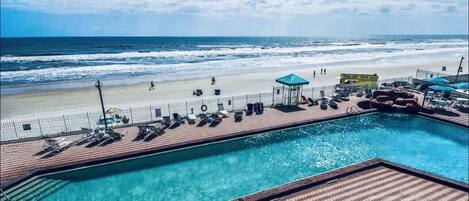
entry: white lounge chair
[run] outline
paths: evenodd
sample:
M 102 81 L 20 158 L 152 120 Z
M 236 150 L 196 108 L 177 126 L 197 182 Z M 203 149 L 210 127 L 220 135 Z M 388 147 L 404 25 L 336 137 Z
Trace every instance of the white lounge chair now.
M 163 120 L 161 108 L 157 108 L 153 111 L 155 111 L 155 122 L 162 122 Z
M 321 98 L 326 98 L 326 96 L 324 90 L 321 90 L 320 93 Z
M 224 116 L 224 117 L 228 117 L 229 112 L 224 109 L 223 103 L 219 103 L 218 106 L 218 114 L 220 114 Z
M 46 149 L 50 149 L 54 152 L 59 152 L 73 144 L 73 142 L 72 140 L 68 140 L 65 138 L 45 138 L 44 141 L 45 141 L 44 148 Z
M 196 118 L 197 118 L 195 114 L 189 114 L 187 117 L 189 124 L 195 124 L 196 120 Z

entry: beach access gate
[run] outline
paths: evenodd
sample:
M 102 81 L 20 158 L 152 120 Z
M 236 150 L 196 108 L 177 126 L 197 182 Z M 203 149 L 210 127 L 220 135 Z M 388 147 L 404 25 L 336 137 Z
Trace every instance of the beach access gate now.
M 301 99 L 300 99 L 303 93 L 303 85 L 308 85 L 309 83 L 310 82 L 301 77 L 295 74 L 290 74 L 276 79 L 275 81 L 283 85 L 279 86 L 274 86 L 273 89 L 273 105 L 298 105 Z

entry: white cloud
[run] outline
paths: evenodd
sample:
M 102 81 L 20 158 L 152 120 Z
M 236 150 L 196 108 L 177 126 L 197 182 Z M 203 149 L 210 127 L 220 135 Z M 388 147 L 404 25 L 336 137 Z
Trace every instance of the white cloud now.
M 349 12 L 362 14 L 385 13 L 428 14 L 440 13 L 459 14 L 467 15 L 468 9 L 468 0 L 360 0 L 79 0 L 2 0 L 1 5 L 6 8 L 53 13 L 73 14 L 84 13 L 106 14 L 111 13 L 139 14 L 146 13 L 179 13 L 212 16 L 258 16 L 262 17 L 277 16 L 288 16 L 304 14 L 332 13 Z

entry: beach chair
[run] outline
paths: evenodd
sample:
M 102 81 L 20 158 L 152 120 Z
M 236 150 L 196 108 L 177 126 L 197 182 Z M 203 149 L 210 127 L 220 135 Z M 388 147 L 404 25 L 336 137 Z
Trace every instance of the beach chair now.
M 78 144 L 90 141 L 92 139 L 95 137 L 95 133 L 98 128 L 94 129 L 95 130 L 87 128 L 82 128 L 81 130 L 83 134 L 81 138 L 75 142 Z
M 346 90 L 342 91 L 340 93 L 340 99 L 344 101 L 349 101 L 349 97 L 350 91 Z
M 331 108 L 336 109 L 338 109 L 338 105 L 332 100 L 328 100 L 328 104 Z
M 110 141 L 114 141 L 119 140 L 121 139 L 123 135 L 119 133 L 114 131 L 113 129 L 110 128 L 106 129 L 105 129 L 103 135 L 97 140 L 101 142 Z
M 228 117 L 229 116 L 229 112 L 227 112 L 224 108 L 224 107 L 223 103 L 219 103 L 218 106 L 218 114 L 220 114 L 224 116 L 224 117 Z
M 254 108 L 254 104 L 250 103 L 247 104 L 246 115 L 250 115 L 253 114 Z
M 211 122 L 211 118 L 209 117 L 210 116 L 204 113 L 200 113 L 202 114 L 199 114 L 200 122 L 202 124 L 209 123 Z
M 327 98 L 322 98 L 321 100 L 320 107 L 321 109 L 326 110 L 328 106 L 328 102 Z
M 359 97 L 363 97 L 364 94 L 362 89 L 359 89 L 357 92 L 356 96 Z
M 169 127 L 171 124 L 171 120 L 169 116 L 163 116 L 162 125 L 167 126 L 165 127 Z
M 174 124 L 178 125 L 183 124 L 185 123 L 182 117 L 182 115 L 181 117 L 178 113 L 174 113 L 172 114 L 173 116 L 173 120 Z
M 196 118 L 197 118 L 195 114 L 189 114 L 187 117 L 188 123 L 191 124 L 195 124 L 196 120 Z
M 235 122 L 239 122 L 242 121 L 243 113 L 243 111 L 236 111 L 234 116 Z
M 73 144 L 73 142 L 72 140 L 68 140 L 65 138 L 44 138 L 45 143 L 43 147 L 45 148 L 43 149 L 49 149 L 54 152 L 59 152 L 67 148 Z
M 318 105 L 318 100 L 314 100 L 314 99 L 308 97 L 308 101 L 310 106 Z
M 162 116 L 162 112 L 161 108 L 157 108 L 154 110 L 155 114 L 155 122 L 162 122 L 163 118 Z
M 144 125 L 140 125 L 142 126 L 137 126 L 137 127 L 139 131 L 137 137 L 142 138 L 143 138 L 148 135 L 152 133 L 152 128 L 150 128 L 155 126 Z
M 223 120 L 223 115 L 215 114 L 211 114 L 211 119 L 209 120 L 211 120 L 210 124 L 213 125 L 215 125 L 219 123 Z
M 262 102 L 256 102 L 254 108 L 254 109 L 257 115 L 258 114 L 262 114 L 264 110 L 264 107 Z
M 320 95 L 322 99 L 326 98 L 326 96 L 324 90 L 321 90 L 320 93 Z

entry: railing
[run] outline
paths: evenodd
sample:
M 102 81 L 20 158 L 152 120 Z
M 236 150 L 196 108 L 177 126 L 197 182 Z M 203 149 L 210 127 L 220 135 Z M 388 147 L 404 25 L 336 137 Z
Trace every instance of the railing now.
M 448 76 L 451 74 L 447 73 L 437 72 L 420 69 L 417 69 L 416 73 L 415 78 L 422 80 L 424 80 L 428 78 L 439 77 L 444 76 Z
M 137 107 L 121 108 L 120 115 L 129 118 L 129 123 L 132 124 L 150 122 L 156 120 L 155 111 L 157 108 L 161 109 L 162 116 L 171 116 L 172 113 L 178 113 L 182 115 L 202 113 L 201 106 L 206 105 L 208 109 L 206 112 L 214 112 L 218 111 L 218 103 L 223 103 L 225 110 L 240 110 L 245 109 L 247 103 L 263 102 L 265 107 L 269 107 L 282 102 L 283 98 L 281 93 L 278 94 L 274 91 L 238 96 L 221 96 L 217 98 L 204 99 L 204 97 L 200 97 L 200 100 L 185 102 L 179 102 L 162 105 L 150 105 L 143 107 Z M 1 121 L 0 142 L 4 142 L 30 139 L 51 136 L 68 135 L 75 132 L 79 132 L 84 128 L 94 129 L 97 125 L 96 123 L 101 117 L 101 112 L 87 112 L 85 113 L 80 113 L 49 117 L 44 117 L 32 119 Z M 306 87 L 302 89 L 302 94 L 314 99 L 320 97 L 320 91 L 324 91 L 325 95 L 330 96 L 334 95 L 335 89 L 335 85 L 329 85 L 320 87 Z M 379 83 L 397 81 L 412 81 L 412 77 L 397 78 L 384 80 L 380 80 Z M 356 86 L 359 89 L 364 87 Z
M 346 108 L 346 113 L 351 114 L 361 114 L 360 110 L 354 106 L 351 106 Z
M 7 201 L 11 200 L 1 188 L 0 190 L 0 194 L 4 195 L 2 196 L 6 198 L 6 200 L 9 200 Z

